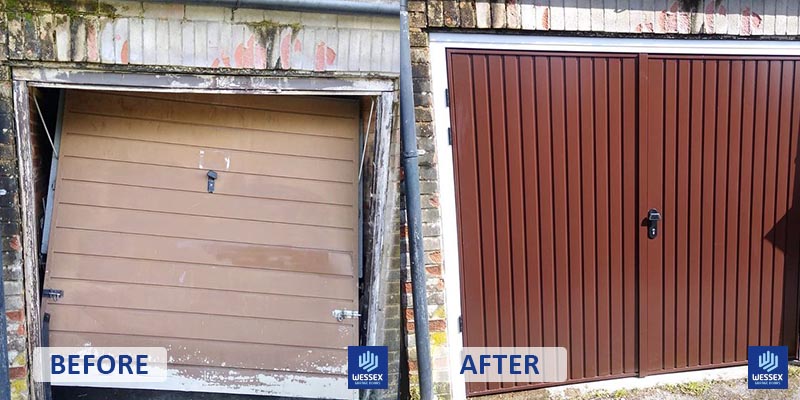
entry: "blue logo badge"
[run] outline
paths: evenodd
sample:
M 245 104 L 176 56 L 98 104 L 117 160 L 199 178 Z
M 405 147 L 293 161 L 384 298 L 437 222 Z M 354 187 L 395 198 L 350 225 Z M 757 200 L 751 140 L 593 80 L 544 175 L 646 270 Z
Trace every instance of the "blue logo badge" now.
M 748 346 L 748 389 L 788 389 L 788 347 L 784 346 Z
M 348 346 L 348 389 L 388 389 L 388 346 Z

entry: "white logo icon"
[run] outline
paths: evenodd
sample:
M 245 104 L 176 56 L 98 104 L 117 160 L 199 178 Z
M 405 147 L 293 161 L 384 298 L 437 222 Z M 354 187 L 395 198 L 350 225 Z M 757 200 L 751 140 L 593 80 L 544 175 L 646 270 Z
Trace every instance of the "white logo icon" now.
M 378 366 L 379 359 L 377 355 L 369 351 L 367 351 L 360 355 L 358 359 L 358 366 L 367 372 L 371 372 L 377 368 Z
M 779 363 L 778 356 L 770 351 L 765 351 L 767 352 L 761 354 L 758 359 L 758 366 L 767 372 L 771 372 L 777 368 Z

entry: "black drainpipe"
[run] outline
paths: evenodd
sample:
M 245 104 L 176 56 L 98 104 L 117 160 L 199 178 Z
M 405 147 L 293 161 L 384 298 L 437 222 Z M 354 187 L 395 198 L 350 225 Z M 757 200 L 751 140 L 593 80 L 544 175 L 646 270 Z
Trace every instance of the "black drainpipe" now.
M 407 7 L 407 0 L 401 0 L 400 25 L 400 101 L 402 162 L 404 173 L 406 208 L 408 231 L 409 252 L 411 268 L 415 334 L 421 400 L 433 400 L 433 395 L 426 284 L 426 272 L 424 266 L 419 180 L 418 155 L 413 94 L 412 73 L 410 57 L 409 22 Z

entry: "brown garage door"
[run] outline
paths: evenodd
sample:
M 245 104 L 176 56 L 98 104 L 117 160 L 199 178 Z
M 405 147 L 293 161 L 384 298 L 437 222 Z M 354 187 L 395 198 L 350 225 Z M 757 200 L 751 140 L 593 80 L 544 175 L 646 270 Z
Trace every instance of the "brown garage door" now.
M 465 346 L 561 346 L 569 349 L 569 380 L 573 382 L 744 362 L 747 344 L 786 344 L 795 352 L 797 309 L 797 238 L 800 230 L 791 205 L 796 201 L 794 165 L 800 109 L 800 90 L 794 90 L 794 61 L 696 59 L 632 55 L 450 50 L 448 55 L 459 233 Z M 471 395 L 521 389 L 521 384 L 476 383 L 467 385 Z M 658 236 L 648 239 L 644 220 L 650 207 L 662 213 Z
M 161 388 L 352 399 L 346 383 L 346 346 L 357 344 L 357 320 L 336 321 L 330 313 L 335 309 L 357 310 L 357 205 L 356 166 L 358 119 L 356 102 L 297 97 L 120 94 L 73 91 L 67 92 L 45 286 L 65 291 L 60 301 L 45 300 L 44 310 L 51 315 L 50 346 L 167 346 L 171 360 L 171 378 Z M 207 193 L 208 170 L 217 172 L 215 193 Z
M 787 345 L 792 356 L 797 352 L 798 256 L 800 233 L 797 204 L 800 187 L 796 173 L 800 124 L 800 63 L 794 59 L 650 56 L 644 63 L 648 81 L 647 101 L 642 103 L 646 119 L 645 167 L 640 214 L 653 207 L 664 211 L 663 234 L 656 240 L 643 240 L 641 260 L 643 319 L 641 373 L 648 373 L 746 362 L 748 345 Z

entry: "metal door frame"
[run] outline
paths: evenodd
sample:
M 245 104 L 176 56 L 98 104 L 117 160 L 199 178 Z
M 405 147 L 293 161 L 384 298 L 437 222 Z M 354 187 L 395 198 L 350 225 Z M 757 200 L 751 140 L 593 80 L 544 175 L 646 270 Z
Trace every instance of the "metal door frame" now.
M 449 143 L 450 115 L 446 97 L 448 77 L 446 51 L 450 48 L 563 52 L 630 53 L 640 54 L 639 61 L 641 69 L 647 54 L 786 56 L 800 56 L 800 42 L 771 40 L 675 39 L 608 38 L 485 34 L 433 32 L 429 34 L 434 131 L 438 163 L 440 209 L 442 233 L 442 249 L 447 316 L 447 340 L 448 346 L 450 387 L 452 399 L 466 398 L 466 385 L 463 376 L 459 374 L 461 352 L 464 346 L 463 337 L 459 329 L 459 319 L 461 315 L 461 281 L 459 269 L 459 255 L 453 156 Z M 640 140 L 645 136 L 640 119 Z M 644 98 L 640 89 L 639 103 Z M 640 171 L 640 181 L 645 174 Z M 647 235 L 642 228 L 640 235 Z M 640 283 L 643 278 L 640 273 Z
M 376 212 L 370 213 L 370 224 L 378 227 L 373 235 L 373 258 L 363 261 L 368 268 L 379 268 L 382 261 L 383 248 L 391 243 L 384 228 L 384 218 L 394 204 L 389 189 L 389 163 L 396 76 L 388 75 L 373 77 L 358 75 L 346 75 L 327 77 L 248 75 L 244 73 L 221 75 L 198 69 L 197 73 L 175 72 L 168 67 L 160 73 L 130 71 L 124 67 L 100 69 L 63 67 L 53 64 L 33 66 L 11 63 L 16 134 L 15 138 L 19 172 L 23 239 L 22 245 L 26 317 L 27 345 L 29 354 L 42 343 L 39 283 L 43 278 L 38 271 L 39 246 L 37 242 L 38 222 L 34 216 L 33 173 L 28 101 L 31 87 L 101 91 L 218 94 L 337 96 L 371 97 L 375 99 L 378 122 L 375 127 L 375 140 L 377 165 L 375 175 L 378 193 L 375 197 Z M 370 296 L 366 335 L 366 344 L 375 344 L 377 339 L 377 318 L 382 318 L 377 311 L 379 294 L 388 290 L 377 283 L 374 296 Z M 42 383 L 32 382 L 31 389 L 34 398 L 45 398 Z M 356 300 L 359 304 L 363 299 L 358 296 L 358 285 L 356 285 Z M 362 228 L 358 230 L 359 239 L 365 234 Z M 372 281 L 380 279 L 377 273 Z

